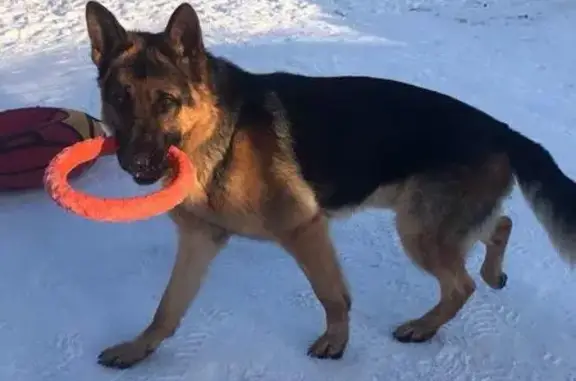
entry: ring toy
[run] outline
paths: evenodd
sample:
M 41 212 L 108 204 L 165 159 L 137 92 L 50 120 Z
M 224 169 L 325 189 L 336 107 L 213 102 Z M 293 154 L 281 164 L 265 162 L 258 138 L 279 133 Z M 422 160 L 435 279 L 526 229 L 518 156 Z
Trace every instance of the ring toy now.
M 148 195 L 123 198 L 101 198 L 73 189 L 68 182 L 68 175 L 75 168 L 100 156 L 113 154 L 118 149 L 114 137 L 99 137 L 85 140 L 67 147 L 52 159 L 45 172 L 44 179 L 45 189 L 53 200 L 61 207 L 76 214 L 89 219 L 108 222 L 129 222 L 149 218 L 163 213 L 171 209 L 183 201 L 193 180 L 193 169 L 186 154 L 175 146 L 171 146 L 168 151 L 168 157 L 169 164 L 172 169 L 172 176 L 168 183 L 161 189 Z

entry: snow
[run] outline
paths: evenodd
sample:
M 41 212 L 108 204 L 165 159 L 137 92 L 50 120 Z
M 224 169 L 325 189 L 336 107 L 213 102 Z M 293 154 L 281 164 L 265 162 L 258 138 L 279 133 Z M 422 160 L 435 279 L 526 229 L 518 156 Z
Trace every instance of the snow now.
M 150 320 L 168 278 L 175 251 L 175 232 L 165 215 L 133 224 L 97 223 L 63 212 L 42 191 L 0 196 L 0 380 L 20 381 L 167 380 L 238 381 L 258 380 L 461 381 L 522 380 L 576 381 L 576 336 L 575 275 L 558 256 L 517 190 L 506 205 L 515 224 L 504 264 L 510 280 L 505 290 L 493 291 L 478 276 L 483 250 L 475 246 L 468 264 L 479 288 L 464 310 L 429 343 L 410 345 L 394 342 L 390 333 L 397 324 L 421 314 L 435 303 L 439 294 L 434 280 L 412 265 L 401 249 L 388 212 L 370 211 L 333 224 L 333 233 L 353 295 L 351 341 L 341 361 L 314 360 L 306 356 L 307 345 L 323 331 L 323 313 L 302 273 L 288 256 L 272 244 L 235 239 L 215 261 L 206 282 L 176 335 L 166 341 L 154 355 L 132 369 L 121 371 L 99 367 L 95 359 L 103 348 L 136 335 Z M 549 148 L 564 171 L 576 179 L 575 136 L 576 3 L 571 0 L 213 0 L 195 1 L 210 49 L 256 71 L 289 70 L 311 74 L 369 74 L 408 81 L 454 95 L 493 114 Z M 98 116 L 99 105 L 94 68 L 89 60 L 84 22 L 84 0 L 3 0 L 0 6 L 0 109 L 36 105 L 72 107 Z M 103 1 L 127 27 L 159 30 L 180 1 L 176 0 Z M 124 195 L 150 191 L 134 185 L 111 158 L 101 160 L 77 182 L 77 186 L 100 194 Z

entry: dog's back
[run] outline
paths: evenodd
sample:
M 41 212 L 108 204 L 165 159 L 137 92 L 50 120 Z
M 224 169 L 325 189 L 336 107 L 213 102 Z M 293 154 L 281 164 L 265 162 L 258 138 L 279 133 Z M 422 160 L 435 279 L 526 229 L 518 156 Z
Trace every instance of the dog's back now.
M 316 190 L 321 204 L 328 209 L 353 206 L 360 203 L 380 186 L 399 182 L 417 174 L 431 173 L 449 167 L 473 164 L 486 159 L 488 155 L 506 152 L 501 136 L 507 133 L 508 127 L 482 111 L 444 94 L 396 81 L 366 77 L 311 77 L 286 73 L 274 73 L 252 76 L 252 89 L 258 89 L 249 96 L 262 98 L 271 97 L 279 99 L 276 103 L 260 103 L 278 116 L 274 127 L 280 131 L 279 136 L 289 136 L 303 176 Z M 328 195 L 322 189 L 331 189 Z

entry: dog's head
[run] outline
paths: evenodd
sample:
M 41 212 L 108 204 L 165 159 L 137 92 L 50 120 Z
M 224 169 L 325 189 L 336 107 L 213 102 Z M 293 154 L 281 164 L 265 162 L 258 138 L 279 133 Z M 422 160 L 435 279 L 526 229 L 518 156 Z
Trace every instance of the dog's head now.
M 97 1 L 89 1 L 86 6 L 86 19 L 91 48 L 91 57 L 98 70 L 98 81 L 101 97 L 103 121 L 112 128 L 118 143 L 117 157 L 121 167 L 132 176 L 138 184 L 153 184 L 168 173 L 167 152 L 170 145 L 180 145 L 184 139 L 190 140 L 190 135 L 206 135 L 216 112 L 208 83 L 207 55 L 204 46 L 199 19 L 194 9 L 188 4 L 184 3 L 177 7 L 169 19 L 164 31 L 157 33 L 130 31 L 123 28 L 113 14 Z

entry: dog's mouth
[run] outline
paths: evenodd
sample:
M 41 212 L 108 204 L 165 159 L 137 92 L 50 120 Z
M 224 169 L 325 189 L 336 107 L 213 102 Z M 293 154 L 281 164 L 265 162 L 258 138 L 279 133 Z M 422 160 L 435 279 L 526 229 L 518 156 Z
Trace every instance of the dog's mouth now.
M 150 141 L 137 142 L 129 144 L 120 144 L 117 153 L 117 158 L 121 168 L 131 176 L 136 184 L 141 185 L 151 185 L 157 182 L 170 173 L 170 168 L 168 154 L 167 143 L 164 138 L 157 138 Z
M 122 160 L 120 163 L 121 168 L 131 176 L 136 184 L 141 185 L 151 185 L 157 182 L 165 176 L 169 171 L 168 160 L 164 159 L 156 161 L 155 163 L 150 163 L 150 160 L 145 162 L 134 159 L 131 160 L 130 164 L 125 164 Z
M 163 176 L 163 171 L 155 170 L 153 171 L 143 171 L 132 173 L 132 177 L 136 184 L 141 185 L 151 185 L 155 183 L 160 180 Z
M 169 172 L 169 168 L 168 161 L 165 159 L 156 164 L 152 165 L 136 167 L 130 168 L 129 172 L 135 182 L 139 185 L 151 185 L 155 183 L 161 179 Z

